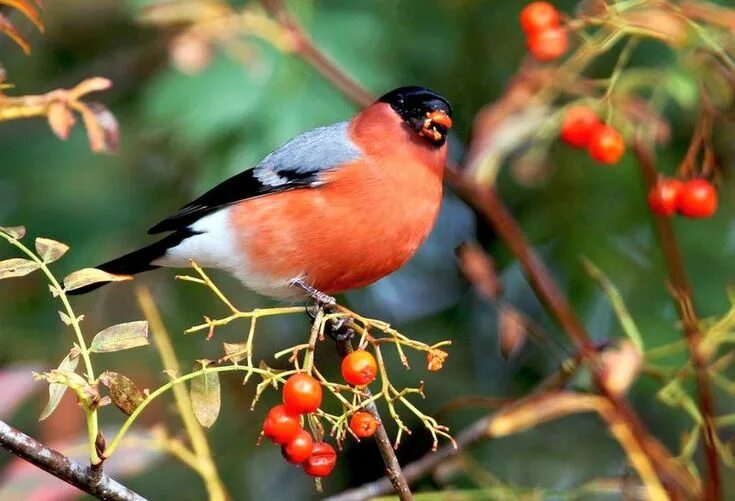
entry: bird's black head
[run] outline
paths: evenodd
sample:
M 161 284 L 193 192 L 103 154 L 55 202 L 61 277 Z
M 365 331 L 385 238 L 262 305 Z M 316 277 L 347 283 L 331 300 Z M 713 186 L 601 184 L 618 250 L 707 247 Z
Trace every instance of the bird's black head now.
M 395 89 L 382 96 L 378 101 L 389 104 L 396 113 L 419 135 L 437 147 L 441 146 L 445 143 L 448 130 L 452 125 L 452 108 L 449 102 L 442 96 L 428 89 L 417 86 L 408 86 Z

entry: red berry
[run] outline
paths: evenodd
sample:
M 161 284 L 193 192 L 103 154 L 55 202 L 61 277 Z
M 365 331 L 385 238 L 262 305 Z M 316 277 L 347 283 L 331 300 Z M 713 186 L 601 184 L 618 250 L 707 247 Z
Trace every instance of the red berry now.
M 534 1 L 522 9 L 520 15 L 520 23 L 523 31 L 529 36 L 537 32 L 551 28 L 557 27 L 560 23 L 561 17 L 557 9 L 551 3 L 544 1 Z
M 651 189 L 648 196 L 648 201 L 651 211 L 660 215 L 670 216 L 676 211 L 678 198 L 684 183 L 677 179 L 659 179 L 655 185 Z
M 318 381 L 308 374 L 302 373 L 298 373 L 288 378 L 283 388 L 283 401 L 286 408 L 291 414 L 302 414 L 314 412 L 320 407 L 322 400 L 322 388 Z
M 287 461 L 293 464 L 299 464 L 303 462 L 311 456 L 313 448 L 313 440 L 308 431 L 301 429 L 291 441 L 282 446 L 282 454 Z
M 570 107 L 565 114 L 561 127 L 560 132 L 561 139 L 572 147 L 581 148 L 587 147 L 590 137 L 596 126 L 601 123 L 596 113 L 590 107 L 577 105 Z
M 625 151 L 626 147 L 623 139 L 620 133 L 614 127 L 604 124 L 599 124 L 593 131 L 589 139 L 588 150 L 591 157 L 600 163 L 609 164 L 615 164 L 620 160 Z
M 302 464 L 305 472 L 309 475 L 315 477 L 324 477 L 330 474 L 336 464 L 337 454 L 332 446 L 324 442 L 318 442 L 313 445 L 313 449 L 311 454 Z
M 527 49 L 536 60 L 540 62 L 548 62 L 559 58 L 567 52 L 568 46 L 568 36 L 565 28 L 555 27 L 536 32 L 530 35 L 527 42 Z
M 683 184 L 677 199 L 677 210 L 681 215 L 692 218 L 706 218 L 711 216 L 716 212 L 718 204 L 718 196 L 717 192 L 712 184 L 706 180 L 702 179 L 693 179 Z
M 342 360 L 341 367 L 341 372 L 346 382 L 355 386 L 362 386 L 370 384 L 377 377 L 378 367 L 375 358 L 369 352 L 362 350 L 358 350 L 349 354 Z
M 353 433 L 360 438 L 367 438 L 373 435 L 377 430 L 379 423 L 375 417 L 371 413 L 363 411 L 358 411 L 351 417 L 349 425 Z
M 299 432 L 302 428 L 299 421 L 298 417 L 288 413 L 284 405 L 277 405 L 271 409 L 266 416 L 262 429 L 265 436 L 278 444 L 283 444 L 292 440 Z

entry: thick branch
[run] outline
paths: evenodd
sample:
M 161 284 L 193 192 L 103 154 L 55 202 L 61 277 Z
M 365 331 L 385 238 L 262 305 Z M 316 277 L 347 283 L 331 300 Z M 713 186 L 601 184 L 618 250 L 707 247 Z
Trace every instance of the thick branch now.
M 95 471 L 72 460 L 60 453 L 47 447 L 41 443 L 10 426 L 4 422 L 0 420 L 0 445 L 12 453 L 58 478 L 100 499 L 107 500 L 132 501 L 146 501 L 143 497 L 127 488 L 100 471 Z
M 707 464 L 708 480 L 705 491 L 706 499 L 711 500 L 723 499 L 715 437 L 716 431 L 714 423 L 715 409 L 714 398 L 708 374 L 708 361 L 701 349 L 702 334 L 693 300 L 692 292 L 674 230 L 670 218 L 655 214 L 654 219 L 659 235 L 660 244 L 665 258 L 670 283 L 674 291 L 674 296 L 679 312 L 695 375 L 699 399 L 699 409 L 703 419 L 702 440 Z M 658 176 L 655 164 L 655 154 L 651 147 L 640 138 L 634 145 L 634 151 L 647 192 L 653 187 Z

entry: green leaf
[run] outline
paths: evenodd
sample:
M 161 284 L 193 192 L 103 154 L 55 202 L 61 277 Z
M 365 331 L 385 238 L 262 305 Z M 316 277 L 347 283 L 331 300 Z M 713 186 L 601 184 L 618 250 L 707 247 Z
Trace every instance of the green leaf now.
M 63 243 L 50 239 L 40 237 L 35 239 L 35 246 L 37 253 L 44 263 L 50 263 L 56 261 L 61 257 L 69 250 L 69 246 Z
M 53 413 L 58 405 L 67 389 L 67 385 L 56 383 L 49 384 L 49 399 L 47 404 L 38 420 L 43 421 Z M 66 356 L 58 366 L 57 370 L 67 372 L 74 372 L 79 362 L 79 354 L 73 351 Z
M 146 399 L 143 393 L 132 380 L 122 374 L 110 371 L 107 371 L 100 375 L 100 382 L 108 388 L 109 395 L 113 403 L 125 414 L 129 415 Z
M 91 343 L 90 347 L 90 351 L 97 353 L 113 352 L 143 346 L 149 344 L 148 335 L 148 321 L 135 321 L 111 326 L 96 334 Z
M 21 240 L 26 233 L 26 228 L 23 226 L 15 226 L 13 227 L 0 227 L 0 232 L 1 232 L 17 240 Z
M 116 275 L 94 268 L 86 268 L 74 272 L 67 276 L 63 281 L 65 291 L 70 291 L 97 283 L 106 282 L 111 282 L 132 280 L 132 276 L 126 275 Z
M 0 262 L 0 279 L 24 276 L 40 268 L 40 264 L 28 259 L 20 258 L 13 258 L 1 261 Z
M 219 414 L 221 403 L 219 376 L 217 372 L 206 372 L 202 375 L 192 379 L 190 392 L 192 403 L 192 408 L 197 419 L 201 425 L 207 428 L 211 427 L 215 422 Z

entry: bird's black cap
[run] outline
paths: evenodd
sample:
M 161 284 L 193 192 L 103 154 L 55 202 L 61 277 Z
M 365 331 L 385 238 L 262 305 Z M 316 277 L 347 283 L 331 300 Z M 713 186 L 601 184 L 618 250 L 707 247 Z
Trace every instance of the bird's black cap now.
M 402 119 L 419 133 L 425 125 L 428 114 L 437 111 L 442 112 L 451 118 L 452 114 L 452 107 L 448 100 L 432 90 L 419 86 L 408 86 L 395 89 L 378 98 L 378 102 L 388 103 Z M 443 145 L 446 139 L 447 127 L 439 124 L 433 124 L 439 134 L 430 141 L 438 146 Z

